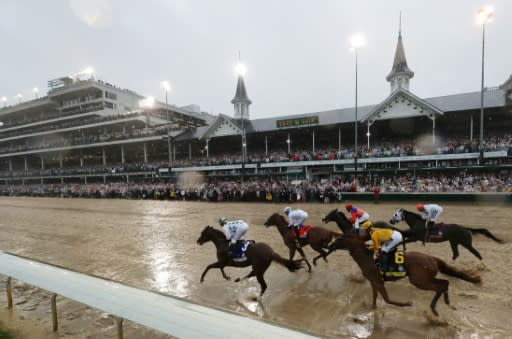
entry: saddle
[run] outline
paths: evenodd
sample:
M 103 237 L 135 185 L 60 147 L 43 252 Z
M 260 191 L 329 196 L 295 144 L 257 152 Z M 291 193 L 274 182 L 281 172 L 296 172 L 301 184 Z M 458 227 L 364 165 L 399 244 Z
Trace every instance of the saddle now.
M 405 251 L 395 249 L 388 253 L 382 252 L 376 264 L 384 278 L 389 277 L 404 277 L 408 275 L 408 273 L 405 267 Z
M 304 225 L 304 226 L 299 228 L 299 237 L 302 239 L 306 238 L 308 233 L 312 227 L 312 225 Z M 294 240 L 296 236 L 295 231 L 295 230 L 292 226 L 290 229 L 291 239 Z
M 428 229 L 428 241 L 438 241 L 443 239 L 445 230 L 445 224 L 443 223 L 438 223 Z
M 247 260 L 246 252 L 250 246 L 251 245 L 255 243 L 255 241 L 253 240 L 240 240 L 235 243 L 236 244 L 230 245 L 230 255 L 235 262 L 243 262 L 243 261 Z

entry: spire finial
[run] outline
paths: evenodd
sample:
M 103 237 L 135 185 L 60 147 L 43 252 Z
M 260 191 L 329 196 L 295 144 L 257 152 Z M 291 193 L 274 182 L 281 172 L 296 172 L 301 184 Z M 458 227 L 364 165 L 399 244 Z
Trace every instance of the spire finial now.
M 399 35 L 401 35 L 402 26 L 401 19 L 401 12 L 400 10 L 399 19 Z

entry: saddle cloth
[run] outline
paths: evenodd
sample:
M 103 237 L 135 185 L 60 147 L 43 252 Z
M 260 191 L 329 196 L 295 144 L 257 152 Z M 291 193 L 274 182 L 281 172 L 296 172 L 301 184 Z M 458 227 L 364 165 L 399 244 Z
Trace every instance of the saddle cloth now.
M 236 244 L 232 245 L 231 250 L 231 255 L 233 259 L 233 261 L 237 262 L 241 262 L 247 260 L 247 256 L 246 255 L 247 251 L 250 246 L 251 245 L 255 243 L 255 241 L 253 240 L 238 240 Z
M 306 225 L 304 226 L 299 228 L 299 237 L 302 239 L 307 237 L 307 233 L 309 232 L 312 227 L 311 225 Z M 290 229 L 291 237 L 293 239 L 295 239 L 296 235 L 295 234 L 295 230 L 292 226 Z
M 382 255 L 380 257 L 377 264 L 381 273 L 385 277 L 383 278 L 390 277 L 388 278 L 395 277 L 404 277 L 408 275 L 405 265 L 405 251 L 395 249 L 387 254 L 387 261 L 386 256 Z

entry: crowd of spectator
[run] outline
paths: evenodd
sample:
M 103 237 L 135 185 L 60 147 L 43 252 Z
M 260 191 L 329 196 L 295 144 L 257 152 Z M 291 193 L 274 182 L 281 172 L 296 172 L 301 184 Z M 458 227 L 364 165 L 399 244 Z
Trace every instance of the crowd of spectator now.
M 205 182 L 189 180 L 185 182 L 167 183 L 157 180 L 143 183 L 129 182 L 102 184 L 42 184 L 20 185 L 0 185 L 0 195 L 9 196 L 34 196 L 143 199 L 208 201 L 241 201 L 294 202 L 298 201 L 313 202 L 318 201 L 325 202 L 342 201 L 344 192 L 361 193 L 372 193 L 377 186 L 381 193 L 468 193 L 497 192 L 512 193 L 512 172 L 506 171 L 499 173 L 491 173 L 479 174 L 463 173 L 451 176 L 445 175 L 423 177 L 409 175 L 385 177 L 365 177 L 357 181 L 350 177 L 335 177 L 334 179 L 308 182 L 302 180 L 284 181 L 252 178 L 244 181 L 212 180 Z

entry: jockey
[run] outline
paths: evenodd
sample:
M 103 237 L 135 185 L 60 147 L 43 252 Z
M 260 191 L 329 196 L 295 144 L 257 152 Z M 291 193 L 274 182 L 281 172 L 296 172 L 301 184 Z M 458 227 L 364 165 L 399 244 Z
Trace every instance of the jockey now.
M 368 221 L 370 217 L 368 213 L 362 209 L 356 207 L 351 204 L 347 204 L 348 205 L 345 205 L 346 210 L 351 213 L 351 219 L 348 221 L 353 224 L 354 224 L 355 231 L 359 233 L 360 226 Z
M 440 206 L 436 204 L 422 204 L 420 203 L 416 205 L 416 209 L 421 212 L 422 212 L 422 216 L 421 214 L 422 219 L 426 220 L 426 224 L 427 232 L 434 227 L 435 223 L 443 212 L 443 208 Z
M 288 226 L 290 229 L 293 225 L 295 232 L 296 236 L 296 240 L 298 243 L 300 231 L 299 233 L 300 228 L 304 226 L 304 222 L 309 217 L 308 213 L 302 210 L 298 209 L 293 210 L 291 207 L 286 207 L 284 208 L 284 212 L 288 217 L 289 224 Z
M 249 227 L 245 221 L 241 220 L 229 220 L 225 217 L 222 217 L 219 219 L 219 223 L 223 228 L 226 238 L 226 239 L 230 241 L 230 252 L 234 252 L 236 245 L 237 241 L 241 240 L 246 233 Z
M 385 270 L 388 267 L 390 259 L 389 254 L 395 247 L 403 241 L 403 236 L 399 231 L 391 229 L 380 228 L 376 228 L 370 225 L 369 227 L 364 227 L 369 224 L 365 224 L 362 228 L 367 229 L 370 234 L 371 239 L 373 243 L 373 251 L 374 249 L 373 259 L 376 260 L 379 258 L 379 251 L 382 258 L 381 261 Z

